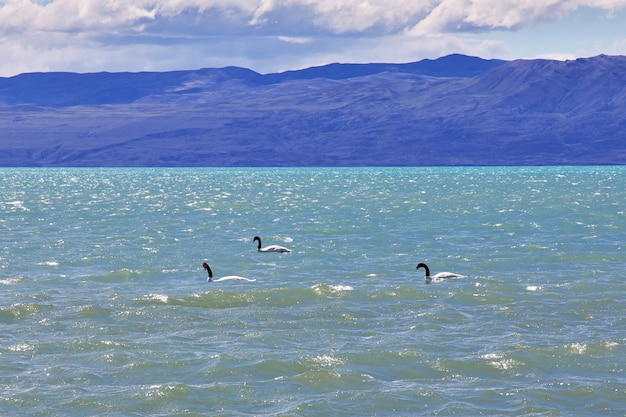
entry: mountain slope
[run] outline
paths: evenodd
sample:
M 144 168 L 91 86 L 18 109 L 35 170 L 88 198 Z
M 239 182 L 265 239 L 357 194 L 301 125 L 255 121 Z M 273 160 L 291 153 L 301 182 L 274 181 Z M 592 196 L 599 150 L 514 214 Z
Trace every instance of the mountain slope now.
M 572 61 L 522 60 L 508 62 L 453 55 L 436 60 L 405 64 L 336 64 L 283 73 L 262 75 L 239 67 L 161 73 L 27 74 L 0 80 L 0 129 L 0 166 L 289 166 L 482 165 L 626 164 L 626 56 L 601 56 Z

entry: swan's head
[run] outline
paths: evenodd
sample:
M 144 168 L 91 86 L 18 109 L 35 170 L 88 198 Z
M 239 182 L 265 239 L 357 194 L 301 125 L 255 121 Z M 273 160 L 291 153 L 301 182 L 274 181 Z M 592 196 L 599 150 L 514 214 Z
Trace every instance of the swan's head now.
M 421 269 L 419 268 L 424 268 L 426 273 L 426 276 L 430 276 L 430 271 L 428 266 L 424 263 L 419 263 L 416 267 L 417 270 Z

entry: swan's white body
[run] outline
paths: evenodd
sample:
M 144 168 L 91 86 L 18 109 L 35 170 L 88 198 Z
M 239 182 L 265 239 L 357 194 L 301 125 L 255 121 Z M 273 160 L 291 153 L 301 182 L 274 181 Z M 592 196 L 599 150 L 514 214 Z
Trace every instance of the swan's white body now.
M 462 275 L 450 272 L 440 272 L 430 277 L 430 278 L 435 280 L 439 279 L 450 278 L 464 278 L 464 276 Z
M 255 279 L 250 279 L 245 277 L 235 276 L 227 276 L 214 280 L 206 280 L 209 282 L 220 282 L 232 280 L 237 280 L 250 282 L 254 282 L 257 280 Z
M 424 268 L 426 273 L 425 277 L 426 279 L 426 283 L 433 281 L 440 281 L 444 279 L 455 278 L 465 278 L 465 276 L 456 273 L 448 272 L 440 272 L 436 274 L 431 276 L 429 267 L 425 263 L 421 263 L 417 265 L 416 269 Z
M 259 252 L 265 252 L 263 253 L 269 252 L 288 253 L 292 252 L 291 250 L 285 247 L 277 245 L 271 245 L 264 247 L 262 247 L 261 241 L 260 237 L 256 236 L 255 236 L 253 240 L 254 241 L 258 241 L 258 245 L 257 250 Z
M 257 280 L 238 276 L 227 276 L 214 280 L 212 279 L 213 275 L 212 276 L 212 271 L 209 266 L 206 262 L 203 263 L 203 267 L 206 271 L 207 269 L 208 275 L 207 282 L 220 282 L 232 280 L 237 280 L 250 282 L 254 282 Z

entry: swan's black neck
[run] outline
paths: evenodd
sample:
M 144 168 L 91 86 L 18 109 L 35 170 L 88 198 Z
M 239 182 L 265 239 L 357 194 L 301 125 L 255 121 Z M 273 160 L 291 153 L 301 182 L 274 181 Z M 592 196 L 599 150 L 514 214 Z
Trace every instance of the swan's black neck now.
M 416 269 L 423 268 L 425 269 L 425 274 L 428 279 L 430 276 L 430 271 L 428 266 L 424 263 L 419 263 L 416 268 Z
M 262 246 L 260 237 L 256 236 L 255 236 L 253 240 L 254 241 L 258 241 L 258 248 L 256 249 L 261 249 L 261 245 Z
M 212 275 L 212 271 L 207 263 L 203 263 L 203 268 L 207 270 L 208 274 L 209 281 L 211 281 Z

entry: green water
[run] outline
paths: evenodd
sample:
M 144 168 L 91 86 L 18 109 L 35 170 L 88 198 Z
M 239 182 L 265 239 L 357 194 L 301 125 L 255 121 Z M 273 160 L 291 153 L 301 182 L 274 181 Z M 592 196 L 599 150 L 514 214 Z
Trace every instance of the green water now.
M 0 219 L 0 414 L 40 416 L 201 416 L 346 416 L 607 415 L 622 416 L 626 407 L 625 229 L 626 167 L 554 168 L 233 169 L 0 169 Z M 425 284 L 424 271 L 414 267 L 425 261 L 433 272 L 454 271 L 467 277 Z M 264 245 L 279 244 L 293 249 L 291 254 L 258 253 L 252 237 L 262 236 Z M 209 262 L 215 277 L 237 275 L 257 280 L 207 283 L 203 262 Z

